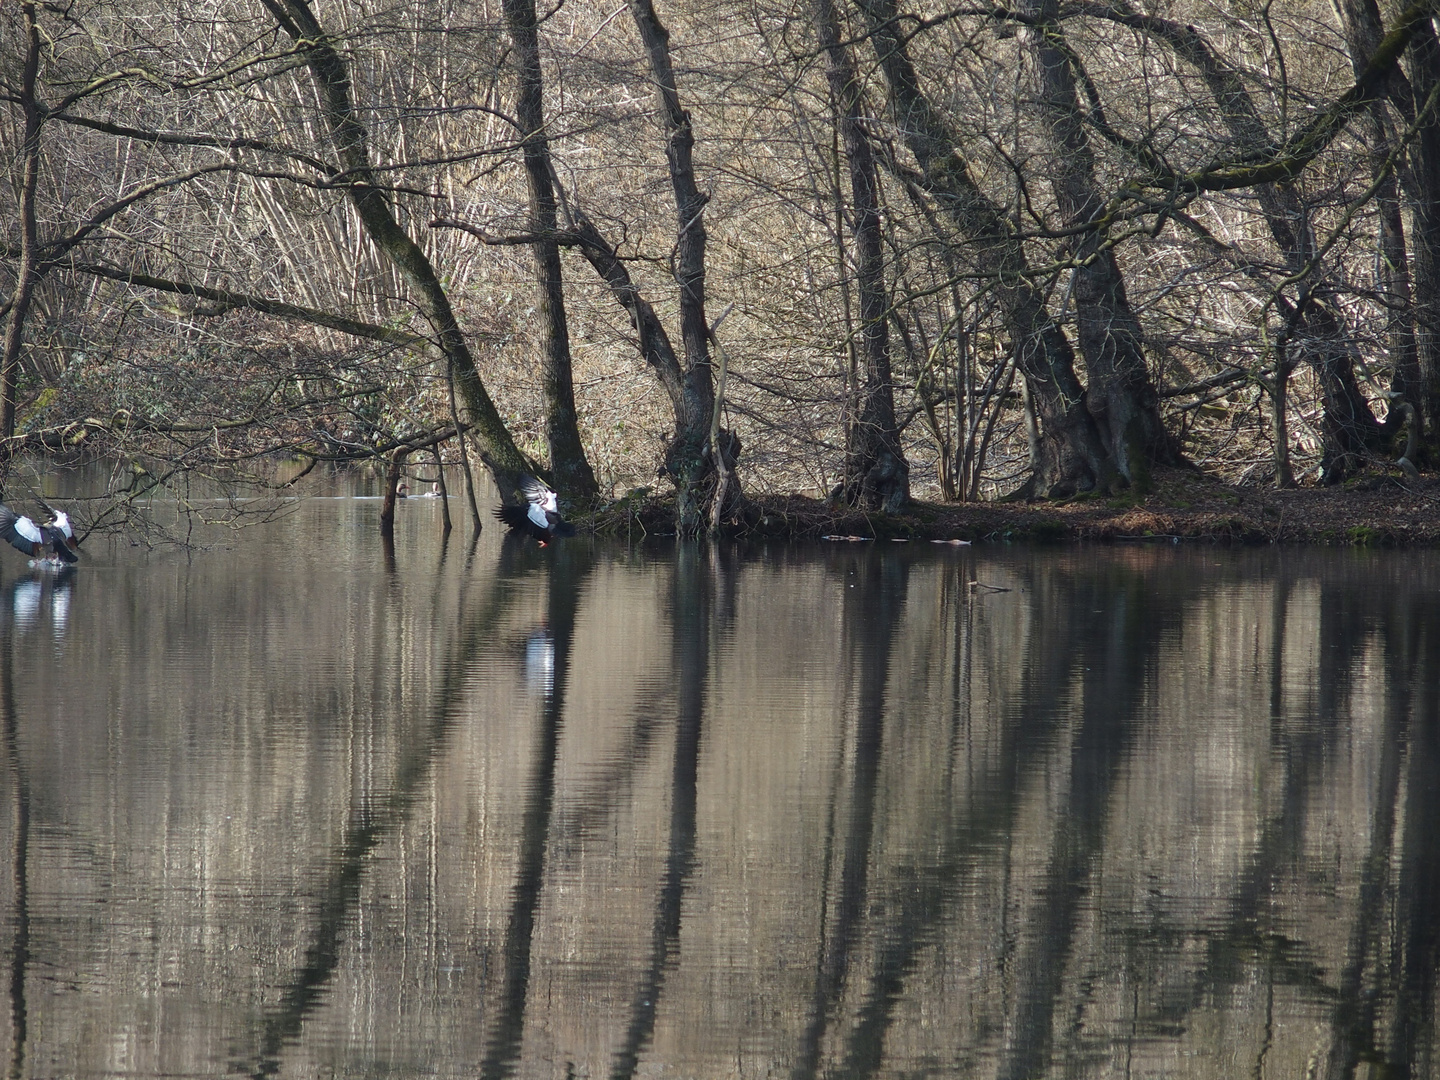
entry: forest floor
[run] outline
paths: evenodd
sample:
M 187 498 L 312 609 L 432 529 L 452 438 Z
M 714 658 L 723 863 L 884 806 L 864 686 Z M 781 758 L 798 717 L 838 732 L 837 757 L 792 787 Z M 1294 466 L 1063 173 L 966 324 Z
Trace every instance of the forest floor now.
M 915 502 L 905 513 L 891 516 L 859 513 L 801 496 L 762 496 L 751 500 L 751 535 L 838 539 L 884 538 L 971 542 L 1037 540 L 1157 541 L 1162 540 L 1257 544 L 1294 543 L 1352 546 L 1440 546 L 1440 478 L 1407 479 L 1400 474 L 1363 476 L 1338 487 L 1283 489 L 1231 486 L 1192 469 L 1157 469 L 1150 494 L 1095 495 L 1062 501 L 958 504 Z M 663 533 L 674 528 L 673 508 L 661 500 L 618 503 L 595 517 L 597 531 L 609 533 Z

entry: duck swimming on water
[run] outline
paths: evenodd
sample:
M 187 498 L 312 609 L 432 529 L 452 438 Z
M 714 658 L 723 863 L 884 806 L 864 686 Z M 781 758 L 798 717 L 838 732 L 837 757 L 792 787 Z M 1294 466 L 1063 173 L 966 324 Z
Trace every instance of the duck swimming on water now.
M 527 505 L 503 505 L 496 508 L 495 516 L 513 531 L 532 536 L 544 547 L 555 537 L 566 537 L 574 535 L 575 529 L 573 525 L 563 520 L 558 511 L 558 498 L 555 492 L 533 476 L 523 475 L 520 481 L 520 487 L 527 500 Z
M 27 516 L 21 515 L 0 503 L 0 536 L 12 546 L 38 561 L 48 547 L 55 562 L 77 563 L 78 557 L 73 528 L 66 513 L 56 512 L 52 520 L 43 525 L 38 525 Z

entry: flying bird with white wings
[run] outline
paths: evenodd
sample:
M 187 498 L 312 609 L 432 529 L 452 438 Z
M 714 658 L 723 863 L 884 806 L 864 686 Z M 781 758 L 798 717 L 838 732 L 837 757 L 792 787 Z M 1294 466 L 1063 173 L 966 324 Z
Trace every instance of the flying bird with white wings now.
M 503 505 L 495 509 L 495 516 L 513 531 L 531 536 L 544 546 L 557 537 L 567 537 L 575 534 L 574 526 L 562 518 L 558 511 L 558 495 L 534 476 L 525 475 L 521 478 L 520 487 L 527 500 L 526 505 Z
M 7 506 L 0 504 L 0 536 L 13 547 L 35 560 L 74 563 L 78 561 L 78 552 L 73 529 L 66 512 L 56 512 L 49 522 L 40 526 L 27 516 L 18 514 Z M 47 557 L 42 554 L 48 550 L 51 554 Z

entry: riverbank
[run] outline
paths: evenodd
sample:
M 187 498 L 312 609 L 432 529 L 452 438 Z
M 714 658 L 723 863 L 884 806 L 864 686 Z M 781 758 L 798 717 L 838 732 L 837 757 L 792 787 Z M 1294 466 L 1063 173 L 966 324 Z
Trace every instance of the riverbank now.
M 763 496 L 752 499 L 745 531 L 752 535 L 814 539 L 875 538 L 1000 542 L 1029 540 L 1138 542 L 1162 540 L 1246 544 L 1303 543 L 1334 546 L 1440 546 L 1440 478 L 1407 479 L 1401 476 L 1364 476 L 1338 488 L 1297 488 L 1288 490 L 1229 486 L 1192 469 L 1159 469 L 1149 495 L 1090 496 L 1057 502 L 942 504 L 915 502 L 906 513 L 891 516 L 858 513 L 802 496 Z M 667 500 L 635 500 L 618 502 L 593 519 L 597 532 L 635 535 L 674 531 L 673 507 Z

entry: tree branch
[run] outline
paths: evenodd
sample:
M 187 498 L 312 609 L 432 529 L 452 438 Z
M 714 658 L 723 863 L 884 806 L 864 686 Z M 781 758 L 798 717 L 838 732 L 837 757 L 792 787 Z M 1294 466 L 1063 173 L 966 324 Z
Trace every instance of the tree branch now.
M 319 310 L 272 299 L 153 276 L 138 271 L 92 263 L 72 263 L 69 268 L 81 273 L 164 292 L 210 301 L 218 307 L 192 312 L 209 318 L 237 309 L 247 309 L 289 320 L 325 327 L 358 337 L 410 348 L 429 347 L 432 343 L 425 337 L 390 327 L 380 326 Z

